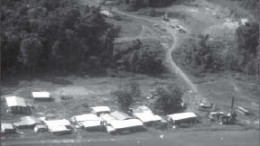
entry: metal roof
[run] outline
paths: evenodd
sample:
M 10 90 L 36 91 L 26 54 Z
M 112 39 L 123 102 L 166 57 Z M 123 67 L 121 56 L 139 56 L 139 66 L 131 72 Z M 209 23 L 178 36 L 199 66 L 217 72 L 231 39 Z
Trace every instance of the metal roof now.
M 19 118 L 22 120 L 18 122 L 16 122 L 13 124 L 16 126 L 28 126 L 35 125 L 40 123 L 42 122 L 38 119 L 32 116 L 26 116 Z
M 1 123 L 1 131 L 6 131 L 4 130 L 9 129 L 13 130 L 14 128 L 13 124 L 9 123 Z
M 110 121 L 110 125 L 115 129 L 122 129 L 136 127 L 143 126 L 143 124 L 140 120 L 136 119 L 130 119 L 128 120 L 114 120 Z
M 192 118 L 196 118 L 197 117 L 195 113 L 191 112 L 188 112 L 184 113 L 179 113 L 168 115 L 166 116 L 172 119 L 174 121 L 182 120 Z
M 5 97 L 6 102 L 8 107 L 13 107 L 17 106 L 26 107 L 26 104 L 24 99 L 20 97 L 14 96 L 8 96 L 10 97 Z
M 110 112 L 111 111 L 109 107 L 107 106 L 95 106 L 97 107 L 92 107 L 90 108 L 94 111 L 93 112 L 97 113 L 106 112 Z
M 147 112 L 151 112 L 152 114 L 152 110 L 148 107 L 143 105 L 144 106 L 138 106 L 138 107 L 133 109 L 133 112 L 135 113 L 142 112 L 140 113 Z
M 48 120 L 44 121 L 45 123 L 48 127 L 57 126 L 69 126 L 70 124 L 70 122 L 69 121 L 65 119 L 60 119 L 62 120 Z
M 82 123 L 83 127 L 88 128 L 93 127 L 97 127 L 102 125 L 101 122 L 102 121 L 85 121 L 83 122 Z
M 35 98 L 50 98 L 50 93 L 48 92 L 32 92 L 32 97 Z
M 54 133 L 55 132 L 66 132 L 71 130 L 69 129 L 64 125 L 53 125 L 49 127 L 48 127 L 50 132 Z
M 158 121 L 162 120 L 162 118 L 160 116 L 152 114 L 149 112 L 145 112 L 141 113 L 134 113 L 133 115 L 144 123 Z
M 125 120 L 133 118 L 132 117 L 124 113 L 117 111 L 115 111 L 111 113 L 111 117 L 112 116 L 117 120 Z
M 70 119 L 73 119 L 71 120 L 77 122 L 92 121 L 101 121 L 101 119 L 97 116 L 94 114 L 83 114 L 81 115 L 74 116 Z
M 109 114 L 101 114 L 100 117 L 101 119 L 109 124 L 111 121 L 116 120 L 116 119 Z

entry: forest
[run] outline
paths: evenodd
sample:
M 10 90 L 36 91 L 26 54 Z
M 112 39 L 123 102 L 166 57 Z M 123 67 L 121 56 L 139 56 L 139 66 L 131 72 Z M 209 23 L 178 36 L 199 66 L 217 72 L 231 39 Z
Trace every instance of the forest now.
M 183 62 L 187 65 L 193 67 L 195 72 L 209 72 L 230 71 L 239 72 L 248 74 L 253 75 L 260 75 L 260 58 L 259 35 L 259 23 L 253 22 L 246 25 L 242 25 L 236 29 L 236 39 L 234 43 L 227 45 L 224 44 L 224 42 L 213 42 L 208 40 L 210 36 L 206 35 L 200 35 L 196 38 L 192 39 L 190 43 L 189 47 L 182 48 L 184 53 Z M 219 51 L 223 49 L 225 51 Z
M 10 74 L 23 73 L 21 72 L 31 73 L 55 71 L 61 72 L 68 71 L 84 71 L 105 69 L 106 66 L 110 66 L 113 50 L 113 41 L 116 36 L 119 29 L 111 24 L 107 23 L 100 13 L 100 9 L 95 7 L 83 6 L 72 0 L 36 0 L 6 0 L 2 2 L 1 11 L 1 25 L 2 29 L 1 34 L 1 71 L 2 75 Z

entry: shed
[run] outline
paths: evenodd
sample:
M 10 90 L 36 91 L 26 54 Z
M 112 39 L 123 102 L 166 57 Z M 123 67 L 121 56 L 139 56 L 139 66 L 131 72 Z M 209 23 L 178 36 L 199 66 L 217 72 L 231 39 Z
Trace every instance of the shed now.
M 41 124 L 41 121 L 35 117 L 31 116 L 26 116 L 19 118 L 22 119 L 18 122 L 15 122 L 14 125 L 15 127 L 22 128 L 34 128 L 35 125 L 40 124 Z
M 16 131 L 14 127 L 13 124 L 9 123 L 2 123 L 1 121 L 1 133 L 6 134 L 13 133 L 17 132 Z
M 49 92 L 44 92 L 46 91 L 42 92 L 32 92 L 32 95 L 33 99 L 38 100 L 52 100 L 52 98 Z
M 117 120 L 123 120 L 132 119 L 132 117 L 124 113 L 117 111 L 115 111 L 111 113 L 112 114 L 109 114 Z
M 95 107 L 91 107 L 93 113 L 99 116 L 100 114 L 109 113 L 111 112 L 110 108 L 106 106 L 97 106 Z
M 195 113 L 191 112 L 186 112 L 184 113 L 179 113 L 168 115 L 167 116 L 168 120 L 173 124 L 179 124 L 183 122 L 192 122 L 196 120 L 197 116 Z
M 30 110 L 27 106 L 25 101 L 22 97 L 14 96 L 8 96 L 10 97 L 5 97 L 6 103 L 9 110 L 11 110 L 12 113 L 29 113 L 30 111 Z

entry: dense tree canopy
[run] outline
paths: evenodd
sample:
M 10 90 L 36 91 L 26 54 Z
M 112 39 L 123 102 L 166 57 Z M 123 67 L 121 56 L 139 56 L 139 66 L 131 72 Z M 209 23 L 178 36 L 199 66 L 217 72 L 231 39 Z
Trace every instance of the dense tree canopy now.
M 181 89 L 178 86 L 174 85 L 170 85 L 166 87 L 158 87 L 155 92 L 156 98 L 153 103 L 153 108 L 156 113 L 163 114 L 171 114 L 177 112 L 179 112 L 182 108 L 182 97 L 183 93 Z
M 21 69 L 28 69 L 32 71 L 36 71 L 39 69 L 65 71 L 73 70 L 76 71 L 79 69 L 86 71 L 108 67 L 111 61 L 113 49 L 113 42 L 117 31 L 113 25 L 108 24 L 100 13 L 100 9 L 95 7 L 83 6 L 72 0 L 36 0 L 6 0 L 2 2 L 1 9 L 1 38 L 2 57 L 1 58 L 2 68 L 1 72 L 4 73 L 16 72 Z
M 260 63 L 259 58 L 260 60 L 259 41 L 259 23 L 250 23 L 246 25 L 242 25 L 238 27 L 235 34 L 237 39 L 234 42 L 235 45 L 231 45 L 225 48 L 224 42 L 209 42 L 208 39 L 209 36 L 205 35 L 198 36 L 198 41 L 191 41 L 191 47 L 183 49 L 185 61 L 185 63 L 190 65 L 201 72 L 206 72 L 210 71 L 213 72 L 225 70 L 229 70 L 239 72 L 255 75 L 260 75 Z M 222 44 L 217 46 L 213 44 Z
M 158 74 L 163 72 L 165 68 L 164 67 L 164 61 L 165 51 L 158 41 L 154 41 L 142 42 L 140 40 L 136 40 L 127 44 L 123 44 L 127 46 L 120 46 L 118 50 L 115 47 L 114 60 L 117 68 L 123 68 L 123 71 L 124 70 L 136 73 L 153 74 Z

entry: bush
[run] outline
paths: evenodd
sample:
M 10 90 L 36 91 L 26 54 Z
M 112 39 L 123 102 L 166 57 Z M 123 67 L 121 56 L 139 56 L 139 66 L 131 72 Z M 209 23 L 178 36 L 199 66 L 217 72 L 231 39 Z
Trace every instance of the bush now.
M 166 87 L 168 88 L 158 87 L 155 92 L 156 98 L 153 103 L 153 108 L 156 113 L 161 114 L 169 114 L 177 112 L 181 110 L 182 108 L 182 98 L 183 93 L 180 88 L 176 87 L 178 86 L 170 86 Z

